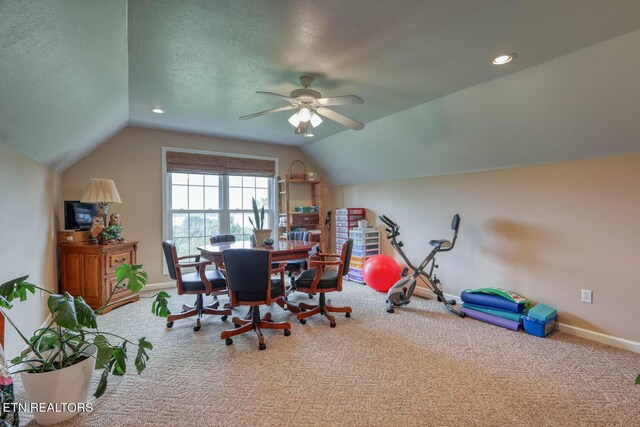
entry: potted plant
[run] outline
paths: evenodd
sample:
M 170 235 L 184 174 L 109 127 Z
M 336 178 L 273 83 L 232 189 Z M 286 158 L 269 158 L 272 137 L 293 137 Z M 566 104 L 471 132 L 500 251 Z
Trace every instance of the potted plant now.
M 264 220 L 265 212 L 263 205 L 260 210 L 258 208 L 256 199 L 252 197 L 252 207 L 254 215 L 255 223 L 253 219 L 249 218 L 249 220 L 252 226 L 257 246 L 264 246 L 264 240 L 269 239 L 271 235 L 272 230 L 263 228 L 264 224 Z
M 127 372 L 127 358 L 133 348 L 135 352 L 134 365 L 139 375 L 145 368 L 153 345 L 143 337 L 133 341 L 98 328 L 97 315 L 107 308 L 114 293 L 125 287 L 137 294 L 147 282 L 147 274 L 140 265 L 122 264 L 116 271 L 117 283 L 103 306 L 95 310 L 91 309 L 80 296 L 74 297 L 67 293 L 61 295 L 27 282 L 28 275 L 0 284 L 0 311 L 28 346 L 20 355 L 11 360 L 13 373 L 20 373 L 27 400 L 32 403 L 45 404 L 47 408 L 56 408 L 54 412 L 34 412 L 37 424 L 54 424 L 69 419 L 78 413 L 87 400 L 94 368 L 103 370 L 94 397 L 99 397 L 105 392 L 110 374 L 121 376 Z M 13 306 L 12 300 L 26 301 L 29 293 L 34 294 L 37 289 L 48 294 L 47 305 L 52 318 L 46 326 L 36 330 L 29 339 L 15 324 L 8 313 Z M 165 317 L 169 314 L 166 298 L 170 296 L 165 292 L 159 292 L 151 310 L 157 315 Z
M 115 225 L 109 225 L 103 229 L 100 235 L 102 242 L 113 244 L 118 242 L 122 234 L 122 230 L 121 226 Z

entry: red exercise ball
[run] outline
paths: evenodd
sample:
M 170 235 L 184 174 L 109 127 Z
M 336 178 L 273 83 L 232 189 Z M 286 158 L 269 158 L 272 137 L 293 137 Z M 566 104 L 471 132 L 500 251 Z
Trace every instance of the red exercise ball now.
M 402 267 L 390 256 L 381 254 L 370 257 L 366 260 L 363 269 L 363 279 L 368 286 L 380 292 L 387 292 L 401 277 Z

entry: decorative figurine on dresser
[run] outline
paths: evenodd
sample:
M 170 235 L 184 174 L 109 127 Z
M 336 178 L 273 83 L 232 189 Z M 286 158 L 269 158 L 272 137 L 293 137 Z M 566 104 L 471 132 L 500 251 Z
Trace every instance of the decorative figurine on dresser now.
M 73 296 L 81 296 L 91 308 L 96 309 L 104 305 L 109 295 L 118 282 L 115 272 L 118 267 L 123 264 L 137 265 L 137 251 L 138 241 L 128 242 L 121 236 L 122 231 L 120 214 L 115 212 L 108 218 L 107 202 L 114 202 L 121 203 L 120 197 L 112 180 L 93 178 L 83 196 L 82 200 L 88 203 L 98 203 L 98 210 L 94 217 L 89 232 L 93 240 L 82 242 L 70 242 L 65 239 L 58 242 L 60 261 L 60 274 L 61 292 L 68 292 Z M 125 287 L 113 295 L 112 299 L 105 313 L 116 307 L 139 299 L 139 295 L 132 293 Z

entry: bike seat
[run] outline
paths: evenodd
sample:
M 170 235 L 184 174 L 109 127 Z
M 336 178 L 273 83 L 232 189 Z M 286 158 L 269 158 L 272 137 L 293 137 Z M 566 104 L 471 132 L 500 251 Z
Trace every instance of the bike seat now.
M 450 241 L 445 239 L 440 239 L 442 240 L 432 240 L 428 243 L 432 246 L 438 249 L 438 250 L 442 249 L 446 249 L 451 247 L 451 243 Z

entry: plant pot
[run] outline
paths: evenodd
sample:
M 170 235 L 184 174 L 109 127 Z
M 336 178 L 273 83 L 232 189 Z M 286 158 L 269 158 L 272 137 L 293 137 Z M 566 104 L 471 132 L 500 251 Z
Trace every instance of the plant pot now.
M 270 229 L 264 229 L 260 230 L 255 230 L 253 231 L 255 236 L 256 241 L 256 245 L 259 247 L 264 247 L 263 241 L 271 236 L 272 230 Z
M 33 414 L 36 422 L 41 425 L 47 425 L 56 424 L 67 420 L 78 414 L 79 410 L 71 411 L 67 410 L 63 411 L 61 403 L 73 404 L 71 409 L 77 409 L 78 404 L 85 404 L 88 399 L 96 360 L 92 357 L 86 359 L 76 364 L 56 371 L 41 373 L 28 373 L 24 372 L 20 374 L 27 401 L 31 403 L 44 404 L 52 404 L 62 412 L 34 412 Z M 95 355 L 97 348 L 91 344 L 84 352 L 87 356 Z

